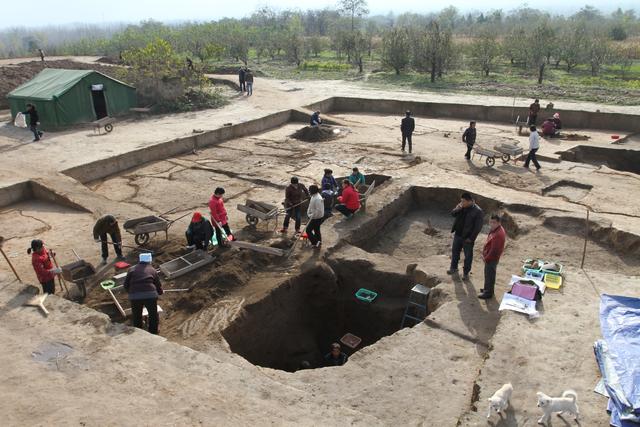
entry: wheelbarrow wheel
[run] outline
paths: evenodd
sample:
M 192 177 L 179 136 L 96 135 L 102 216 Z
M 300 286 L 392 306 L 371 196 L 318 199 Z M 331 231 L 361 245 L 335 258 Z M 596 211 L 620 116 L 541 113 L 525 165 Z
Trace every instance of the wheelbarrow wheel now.
M 136 234 L 135 237 L 135 243 L 140 246 L 144 246 L 147 242 L 148 244 L 149 238 L 150 238 L 149 233 L 143 233 L 141 234 Z
M 503 163 L 506 163 L 510 161 L 511 157 L 509 154 L 502 154 L 501 160 L 502 158 Z
M 495 163 L 495 158 L 493 157 L 487 157 L 486 161 L 486 165 L 489 167 L 493 167 Z
M 112 131 L 113 129 L 113 125 L 111 124 L 106 124 L 104 127 L 105 131 L 108 133 Z
M 259 220 L 259 218 L 249 214 L 246 215 L 246 220 L 249 225 L 253 227 L 254 227 L 258 224 Z

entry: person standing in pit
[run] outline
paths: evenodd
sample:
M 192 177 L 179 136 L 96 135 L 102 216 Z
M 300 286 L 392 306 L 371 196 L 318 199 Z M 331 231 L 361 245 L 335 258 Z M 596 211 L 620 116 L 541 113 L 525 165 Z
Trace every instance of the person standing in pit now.
M 213 228 L 210 222 L 198 212 L 194 212 L 191 222 L 186 232 L 187 245 L 191 246 L 195 246 L 196 249 L 205 250 L 207 249 L 213 235 Z
M 539 148 L 539 135 L 535 126 L 530 126 L 529 146 L 529 152 L 525 162 L 524 167 L 528 169 L 530 162 L 533 162 L 536 170 L 540 170 L 541 167 L 537 160 L 536 154 Z
M 43 132 L 37 129 L 39 122 L 39 115 L 34 104 L 26 104 L 27 110 L 21 113 L 29 116 L 29 127 L 30 131 L 34 134 L 34 138 L 33 142 L 39 141 L 43 135 Z
M 529 109 L 529 113 L 527 125 L 534 126 L 537 124 L 537 116 L 541 108 L 538 99 L 534 99 L 534 103 L 530 104 Z
M 302 208 L 301 206 L 305 200 L 309 198 L 309 192 L 305 186 L 299 182 L 298 177 L 291 177 L 290 184 L 285 191 L 285 199 L 284 204 L 286 213 L 285 216 L 283 226 L 280 233 L 286 233 L 292 216 L 294 217 L 295 225 L 295 232 L 299 234 L 301 224 Z
M 217 241 L 219 246 L 227 246 L 229 245 L 228 241 L 232 241 L 233 239 L 228 223 L 228 216 L 224 205 L 223 196 L 225 192 L 224 188 L 218 186 L 215 190 L 209 201 L 209 206 L 212 220 L 212 224 L 214 227 Z M 226 234 L 227 240 L 223 239 L 221 227 Z
M 341 351 L 341 346 L 337 343 L 331 343 L 331 352 L 324 356 L 325 366 L 331 367 L 332 366 L 341 366 L 345 364 L 348 359 L 347 355 Z
M 505 231 L 501 224 L 501 217 L 495 214 L 489 220 L 490 230 L 486 242 L 483 248 L 482 257 L 485 264 L 484 269 L 484 286 L 480 291 L 479 299 L 488 299 L 493 298 L 498 264 L 505 247 L 506 235 Z
M 245 76 L 246 86 L 247 96 L 251 96 L 253 92 L 254 75 L 253 74 L 252 70 L 248 69 L 246 69 Z
M 311 196 L 310 202 L 307 211 L 309 222 L 305 230 L 307 234 L 309 242 L 311 243 L 312 247 L 320 248 L 322 239 L 321 234 L 321 225 L 324 219 L 325 214 L 324 207 L 324 201 L 316 185 L 311 185 L 309 188 L 309 192 Z
M 360 186 L 365 185 L 365 176 L 361 173 L 357 167 L 352 168 L 352 173 L 348 178 L 349 182 L 358 190 Z
M 44 293 L 51 294 L 55 294 L 55 277 L 63 272 L 61 269 L 54 266 L 50 252 L 45 247 L 42 240 L 36 239 L 31 241 L 30 247 L 26 252 L 32 256 L 32 264 L 38 280 L 42 287 Z
M 127 274 L 124 283 L 124 287 L 128 294 L 131 305 L 131 310 L 133 326 L 142 329 L 143 325 L 143 308 L 147 308 L 148 318 L 148 332 L 152 334 L 158 334 L 158 328 L 159 320 L 157 308 L 157 302 L 158 296 L 163 294 L 163 290 L 161 284 L 158 274 L 155 269 L 151 264 L 153 256 L 149 253 L 141 253 L 139 256 L 139 263 L 130 269 Z
M 454 235 L 452 246 L 452 253 L 450 269 L 446 273 L 450 275 L 457 274 L 461 251 L 464 251 L 463 279 L 467 280 L 471 271 L 473 258 L 474 243 L 483 226 L 483 211 L 476 204 L 471 194 L 465 192 L 461 196 L 461 202 L 452 210 L 452 215 L 455 219 L 451 230 Z
M 408 151 L 410 155 L 412 152 L 412 134 L 415 129 L 415 120 L 411 116 L 411 111 L 406 111 L 405 116 L 401 122 L 402 144 L 401 150 L 404 154 L 407 141 L 408 143 Z
M 106 265 L 109 254 L 108 245 L 108 236 L 111 236 L 112 243 L 118 259 L 124 259 L 121 247 L 122 238 L 117 220 L 114 216 L 109 214 L 102 217 L 95 223 L 93 230 L 93 237 L 96 242 L 101 242 L 101 249 L 102 263 Z
M 471 156 L 471 152 L 475 143 L 476 139 L 476 122 L 471 120 L 469 127 L 465 131 L 462 136 L 462 140 L 467 146 L 467 150 L 465 155 L 465 159 L 470 160 Z

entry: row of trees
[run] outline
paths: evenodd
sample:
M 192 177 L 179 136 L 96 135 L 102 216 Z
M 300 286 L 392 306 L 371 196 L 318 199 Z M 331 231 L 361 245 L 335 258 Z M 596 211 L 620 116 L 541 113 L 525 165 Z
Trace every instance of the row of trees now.
M 488 76 L 505 59 L 515 67 L 534 71 L 541 83 L 549 66 L 562 67 L 570 72 L 580 65 L 587 65 L 596 76 L 604 64 L 615 62 L 628 69 L 640 56 L 638 43 L 621 41 L 640 35 L 640 21 L 633 10 L 618 10 L 607 16 L 588 5 L 571 16 L 552 15 L 525 6 L 506 13 L 501 10 L 463 15 L 452 6 L 434 14 L 406 14 L 369 17 L 366 0 L 340 0 L 338 9 L 299 11 L 276 11 L 268 7 L 260 8 L 246 18 L 171 25 L 150 21 L 124 27 L 110 26 L 98 31 L 79 31 L 80 39 L 74 39 L 67 29 L 63 38 L 53 29 L 28 33 L 25 29 L 0 32 L 0 56 L 31 54 L 40 46 L 49 54 L 102 55 L 125 59 L 127 51 L 143 48 L 158 39 L 166 41 L 174 51 L 202 62 L 229 60 L 248 63 L 250 56 L 258 61 L 269 59 L 283 59 L 299 67 L 308 57 L 317 57 L 329 49 L 340 60 L 351 64 L 362 72 L 366 59 L 379 57 L 382 64 L 398 73 L 411 69 L 428 74 L 433 82 L 455 67 L 466 67 Z

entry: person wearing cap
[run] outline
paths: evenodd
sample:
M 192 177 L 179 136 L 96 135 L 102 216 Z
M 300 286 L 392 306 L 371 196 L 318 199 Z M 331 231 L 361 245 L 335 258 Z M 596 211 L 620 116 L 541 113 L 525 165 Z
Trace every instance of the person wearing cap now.
M 158 296 L 163 294 L 162 286 L 157 272 L 151 264 L 153 256 L 149 253 L 141 253 L 139 256 L 139 263 L 128 270 L 124 283 L 124 287 L 127 292 L 131 305 L 133 326 L 142 329 L 143 325 L 143 308 L 146 308 L 148 315 L 148 332 L 154 334 L 158 334 L 158 325 L 159 321 L 157 307 L 157 302 Z
M 562 129 L 562 123 L 560 118 L 560 114 L 556 112 L 553 116 L 552 120 L 554 123 L 556 131 L 556 134 L 559 134 L 561 129 Z
M 412 134 L 415 129 L 415 120 L 411 116 L 411 111 L 406 111 L 405 116 L 401 121 L 402 145 L 402 152 L 405 152 L 405 146 L 408 141 L 408 151 L 411 155 L 412 151 Z
M 54 265 L 52 261 L 51 253 L 46 249 L 42 240 L 36 239 L 31 241 L 30 249 L 29 247 L 26 252 L 32 256 L 32 264 L 38 280 L 42 287 L 44 293 L 51 294 L 55 294 L 55 284 L 54 280 L 56 276 L 62 273 L 62 270 Z
M 539 103 L 539 99 L 535 99 L 533 103 L 529 105 L 529 111 L 528 120 L 527 124 L 530 126 L 535 126 L 537 121 L 537 116 L 541 108 Z
M 348 178 L 349 181 L 357 190 L 360 186 L 365 184 L 365 176 L 361 173 L 357 167 L 352 168 L 352 173 Z
M 117 220 L 113 215 L 108 214 L 100 218 L 95 224 L 93 230 L 93 237 L 96 242 L 101 242 L 101 249 L 102 263 L 106 265 L 109 253 L 108 246 L 108 240 L 107 235 L 110 236 L 118 259 L 124 259 L 122 252 L 121 245 L 122 240 L 120 231 Z
M 334 366 L 342 366 L 348 361 L 348 357 L 345 353 L 341 351 L 341 346 L 337 343 L 331 343 L 331 351 L 324 356 L 325 366 L 329 367 Z
M 311 115 L 310 122 L 310 126 L 318 126 L 322 124 L 322 120 L 320 117 L 320 111 L 316 111 Z
M 186 232 L 186 237 L 188 246 L 195 246 L 196 249 L 206 250 L 207 249 L 213 235 L 213 228 L 210 222 L 198 212 L 194 212 L 191 222 Z
M 468 161 L 471 157 L 471 152 L 475 143 L 476 139 L 476 122 L 471 120 L 469 127 L 465 131 L 462 136 L 462 141 L 467 145 L 467 149 L 465 157 Z
M 209 202 L 209 207 L 212 220 L 212 224 L 215 230 L 216 238 L 219 245 L 224 246 L 228 245 L 227 241 L 234 240 L 228 224 L 228 216 L 224 205 L 223 196 L 225 192 L 224 188 L 218 186 L 215 190 Z M 226 234 L 227 238 L 225 241 L 222 236 L 222 228 Z
M 281 233 L 286 233 L 292 216 L 294 217 L 295 225 L 295 232 L 300 233 L 302 210 L 301 205 L 310 197 L 307 189 L 303 184 L 299 183 L 299 178 L 295 177 L 291 177 L 290 184 L 285 191 L 285 199 L 284 204 L 286 212 L 282 230 L 281 228 Z

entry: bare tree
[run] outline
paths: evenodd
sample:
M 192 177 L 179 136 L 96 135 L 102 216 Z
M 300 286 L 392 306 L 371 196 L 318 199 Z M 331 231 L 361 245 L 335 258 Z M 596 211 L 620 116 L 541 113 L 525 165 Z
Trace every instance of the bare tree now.
M 349 15 L 351 19 L 351 31 L 355 31 L 355 18 L 363 16 L 369 13 L 368 5 L 366 0 L 340 0 L 339 3 L 341 11 Z
M 500 53 L 500 46 L 494 33 L 487 30 L 481 32 L 471 45 L 471 55 L 474 65 L 480 69 L 484 74 L 485 76 L 489 76 L 489 73 L 494 69 L 494 62 Z
M 560 35 L 559 52 L 557 59 L 565 62 L 567 72 L 571 72 L 576 66 L 585 61 L 585 54 L 588 41 L 587 27 L 584 21 L 575 21 L 566 26 Z
M 441 77 L 448 60 L 452 57 L 453 47 L 450 31 L 442 29 L 438 21 L 432 20 L 425 28 L 417 32 L 414 47 L 414 65 L 418 71 L 425 71 L 430 73 L 430 81 L 435 82 L 436 76 Z
M 542 84 L 545 68 L 547 64 L 547 58 L 548 46 L 554 43 L 554 34 L 552 29 L 546 22 L 542 22 L 535 27 L 529 36 L 528 50 L 529 60 L 532 66 L 536 67 L 538 78 L 538 84 Z
M 388 30 L 384 33 L 382 42 L 383 46 L 382 55 L 382 61 L 384 65 L 393 68 L 398 76 L 401 71 L 405 69 L 410 62 L 410 48 L 411 50 L 408 29 L 395 27 Z
M 611 55 L 610 51 L 611 51 L 610 43 L 604 35 L 597 32 L 589 38 L 587 49 L 587 59 L 591 69 L 592 76 L 597 76 L 603 64 L 604 64 L 610 59 Z

